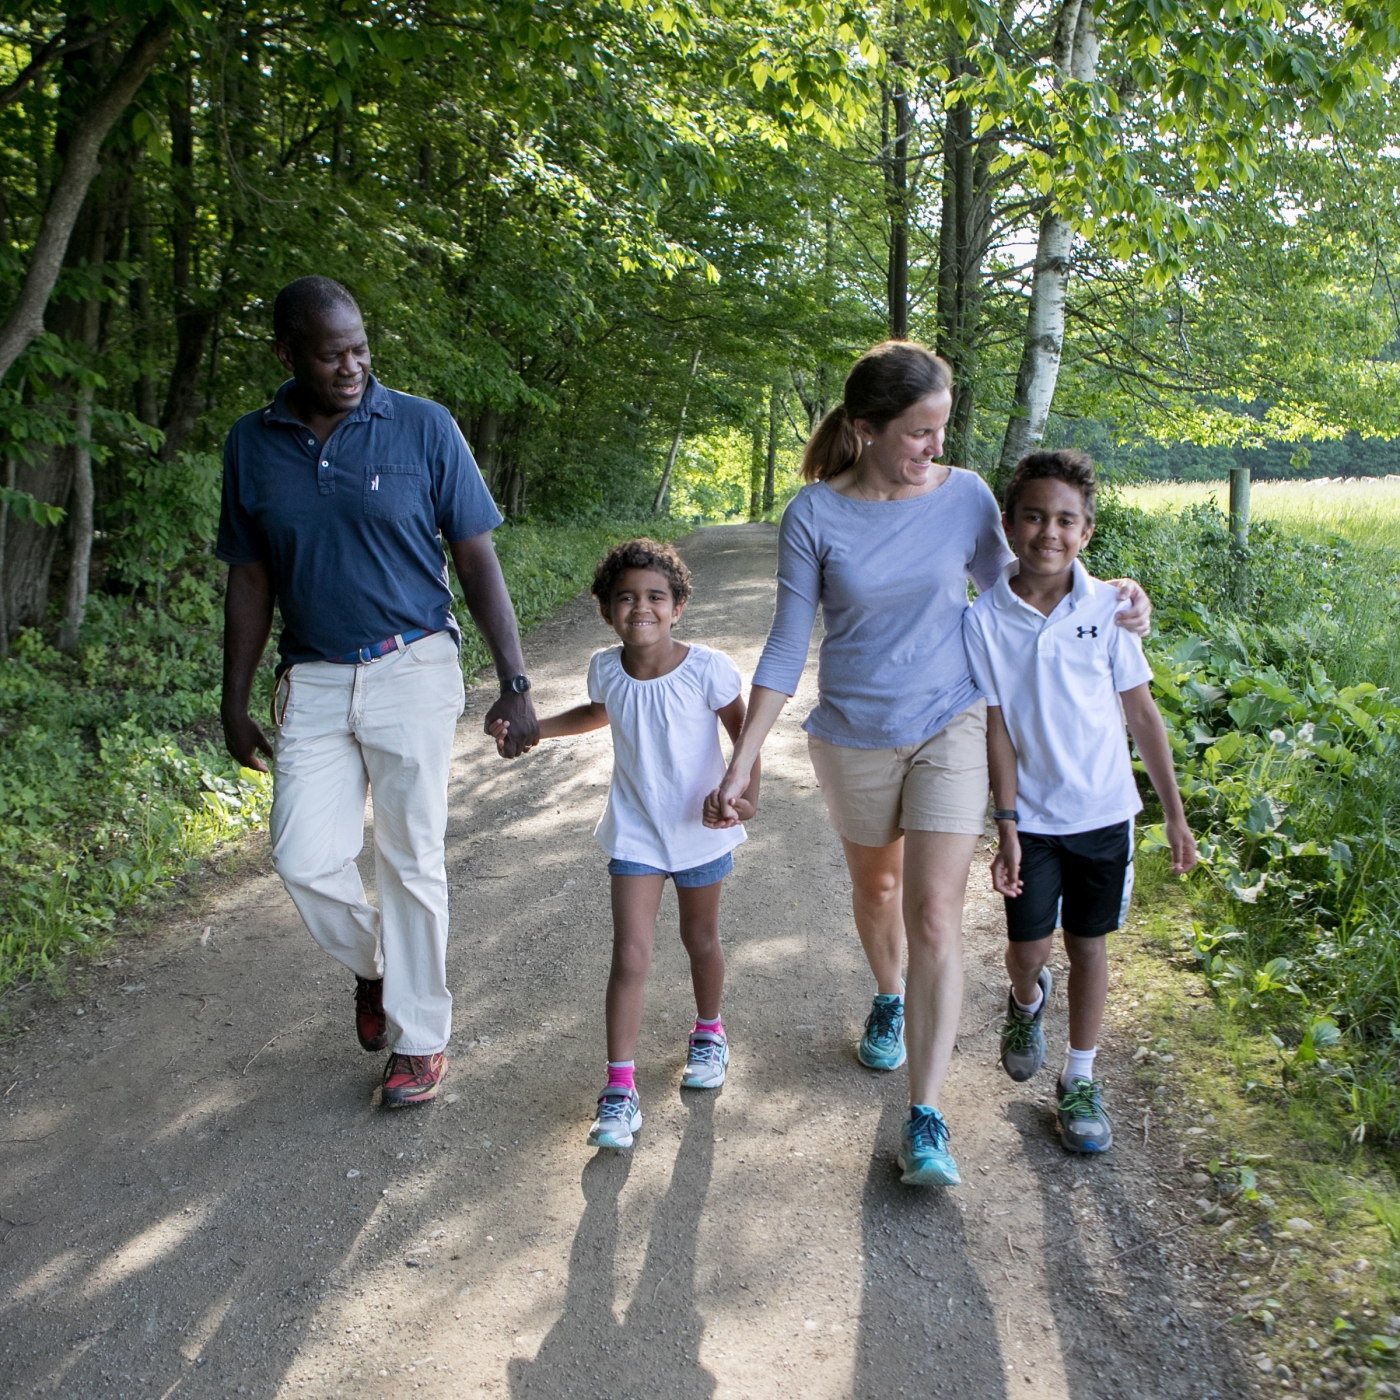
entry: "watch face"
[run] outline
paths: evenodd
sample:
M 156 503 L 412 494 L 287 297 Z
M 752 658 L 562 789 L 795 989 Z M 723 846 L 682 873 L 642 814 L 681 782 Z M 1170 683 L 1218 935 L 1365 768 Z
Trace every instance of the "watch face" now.
M 511 679 L 509 683 L 511 690 L 518 694 L 527 692 L 530 688 L 530 683 L 527 677 L 521 675 Z

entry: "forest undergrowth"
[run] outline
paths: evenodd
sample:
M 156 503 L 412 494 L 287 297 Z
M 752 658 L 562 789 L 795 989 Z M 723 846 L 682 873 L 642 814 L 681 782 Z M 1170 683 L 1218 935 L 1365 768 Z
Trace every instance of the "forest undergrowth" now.
M 0 990 L 38 980 L 60 983 L 74 956 L 90 956 L 107 943 L 121 919 L 138 913 L 175 890 L 218 851 L 236 844 L 264 822 L 272 794 L 269 778 L 238 767 L 225 751 L 218 719 L 224 567 L 209 555 L 195 553 L 171 570 L 160 593 L 92 594 L 78 651 L 60 655 L 47 631 L 23 631 L 0 666 Z M 523 631 L 588 585 L 597 559 L 610 544 L 635 533 L 668 533 L 669 520 L 561 525 L 507 524 L 495 533 L 496 546 Z M 489 653 L 459 603 L 464 669 L 469 675 L 490 663 Z M 255 718 L 266 714 L 275 648 L 268 649 L 254 703 Z
M 1400 1396 L 1389 1376 L 1400 1341 L 1400 904 L 1400 660 L 1392 642 L 1400 628 L 1400 554 L 1366 540 L 1302 538 L 1269 521 L 1255 524 L 1246 556 L 1233 551 L 1223 515 L 1211 505 L 1149 514 L 1109 496 L 1091 549 L 1094 573 L 1139 577 L 1156 601 L 1156 630 L 1147 648 L 1203 861 L 1185 881 L 1166 875 L 1160 827 L 1143 830 L 1137 917 L 1121 942 L 1123 993 L 1142 1028 L 1136 1070 L 1184 1146 L 1202 1221 L 1216 1231 L 1240 1299 L 1234 1321 L 1268 1388 Z

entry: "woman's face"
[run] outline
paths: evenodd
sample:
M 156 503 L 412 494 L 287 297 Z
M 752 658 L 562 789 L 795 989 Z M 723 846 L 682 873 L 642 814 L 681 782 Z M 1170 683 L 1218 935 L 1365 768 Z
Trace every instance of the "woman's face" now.
M 864 419 L 856 419 L 853 423 L 863 445 L 858 465 L 863 468 L 872 468 L 893 484 L 917 487 L 926 484 L 934 462 L 942 455 L 946 426 L 951 413 L 952 399 L 950 390 L 941 390 L 913 404 L 881 429 L 876 429 Z

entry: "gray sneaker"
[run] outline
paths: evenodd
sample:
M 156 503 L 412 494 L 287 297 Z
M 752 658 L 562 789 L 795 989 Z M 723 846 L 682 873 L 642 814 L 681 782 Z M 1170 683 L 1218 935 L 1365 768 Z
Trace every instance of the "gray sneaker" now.
M 1101 1088 L 1098 1082 L 1080 1078 L 1067 1092 L 1062 1089 L 1058 1105 L 1058 1115 L 1063 1145 L 1067 1150 L 1082 1153 L 1103 1153 L 1111 1148 L 1113 1141 L 1111 1123 L 1102 1103 Z
M 635 1089 L 607 1088 L 599 1098 L 597 1115 L 591 1127 L 587 1142 L 587 1146 L 623 1149 L 633 1147 L 635 1131 L 641 1126 L 643 1119 L 639 1105 L 639 1097 Z
M 1038 984 L 1043 994 L 1040 1007 L 1033 1016 L 1028 1016 L 1017 1009 L 1012 993 L 1008 993 L 1007 1018 L 1000 1031 L 1001 1063 L 1008 1075 L 1016 1082 L 1025 1082 L 1032 1078 L 1043 1065 L 1046 1054 L 1046 1044 L 1042 1022 L 1051 996 L 1052 982 L 1050 970 L 1046 968 L 1039 973 Z

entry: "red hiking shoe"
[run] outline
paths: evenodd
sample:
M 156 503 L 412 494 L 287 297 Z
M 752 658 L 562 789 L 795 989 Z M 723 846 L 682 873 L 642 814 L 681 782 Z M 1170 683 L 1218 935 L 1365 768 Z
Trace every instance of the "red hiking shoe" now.
M 356 1003 L 356 1029 L 359 1042 L 366 1052 L 378 1052 L 386 1047 L 388 1039 L 387 1022 L 382 1000 L 383 990 L 383 979 L 369 980 L 357 976 L 355 997 Z
M 382 1102 L 385 1107 L 410 1106 L 431 1101 L 436 1095 L 447 1068 L 445 1053 L 419 1056 L 394 1053 L 389 1056 L 383 1081 Z

